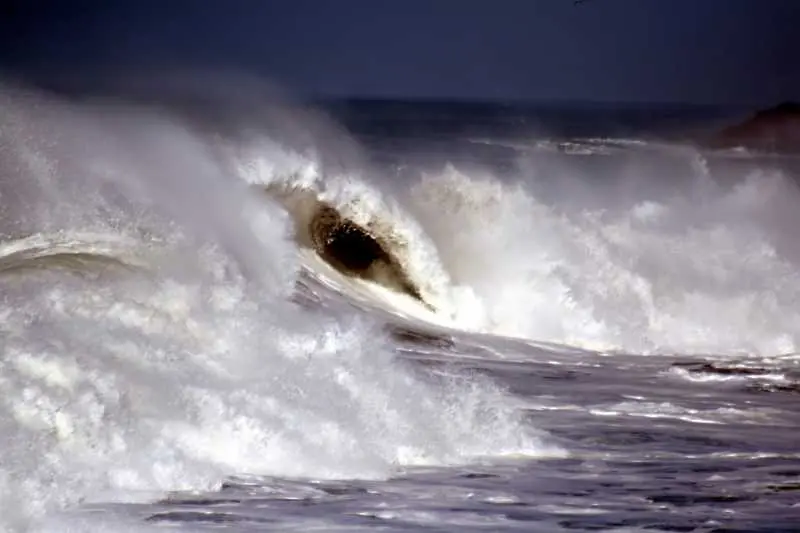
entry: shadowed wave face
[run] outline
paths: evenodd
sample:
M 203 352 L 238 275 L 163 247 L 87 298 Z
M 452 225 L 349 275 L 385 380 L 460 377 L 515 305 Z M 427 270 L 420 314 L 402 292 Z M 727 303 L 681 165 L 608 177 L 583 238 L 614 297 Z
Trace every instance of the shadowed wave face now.
M 347 273 L 365 275 L 376 262 L 392 263 L 392 259 L 390 255 L 377 240 L 365 229 L 351 221 L 343 218 L 334 208 L 322 205 L 312 219 L 310 230 L 315 249 L 325 260 Z
M 312 190 L 294 188 L 286 189 L 276 186 L 266 188 L 271 197 L 279 201 L 287 209 L 295 223 L 295 237 L 300 245 L 312 249 L 325 261 L 342 274 L 376 283 L 389 289 L 411 297 L 432 309 L 431 305 L 425 301 L 419 288 L 412 280 L 397 257 L 397 252 L 388 239 L 384 238 L 374 231 L 357 223 L 344 215 L 334 207 L 320 200 Z
M 375 282 L 388 288 L 407 295 L 427 305 L 418 289 L 393 254 L 389 245 L 371 231 L 344 217 L 333 207 L 320 203 L 309 225 L 308 229 L 315 251 L 328 263 L 341 273 Z

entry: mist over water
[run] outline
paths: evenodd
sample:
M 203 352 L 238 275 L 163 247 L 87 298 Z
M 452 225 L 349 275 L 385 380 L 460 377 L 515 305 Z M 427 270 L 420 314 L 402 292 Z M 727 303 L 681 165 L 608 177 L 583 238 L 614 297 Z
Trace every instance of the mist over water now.
M 619 199 L 613 189 L 597 187 L 592 202 L 610 196 L 605 208 L 543 202 L 521 184 L 505 185 L 485 174 L 468 174 L 449 166 L 443 172 L 428 176 L 413 187 L 413 210 L 434 242 L 444 265 L 455 281 L 472 287 L 488 308 L 489 329 L 498 333 L 631 352 L 696 352 L 776 354 L 796 351 L 799 320 L 794 308 L 800 284 L 793 258 L 797 247 L 790 238 L 789 220 L 796 219 L 792 205 L 797 199 L 797 186 L 780 172 L 755 170 L 732 183 L 715 184 L 705 169 L 688 177 L 655 175 L 653 179 L 682 180 L 687 188 L 665 194 Z M 696 171 L 685 162 L 683 172 Z
M 210 489 L 234 473 L 336 477 L 383 477 L 399 465 L 460 462 L 474 456 L 519 453 L 538 454 L 543 448 L 534 430 L 523 425 L 497 386 L 480 378 L 422 376 L 393 357 L 385 338 L 368 317 L 328 317 L 288 301 L 299 267 L 288 218 L 278 206 L 251 192 L 229 161 L 219 155 L 220 145 L 160 111 L 118 104 L 76 105 L 38 94 L 6 89 L 2 114 L 3 175 L 3 251 L 16 261 L 0 277 L 3 289 L 2 428 L 3 442 L 2 529 L 15 532 L 46 511 L 90 499 L 134 491 Z M 110 268 L 100 260 L 68 265 L 57 261 L 65 256 L 110 257 L 125 268 Z
M 462 339 L 483 339 L 480 357 L 487 366 L 506 358 L 504 337 L 574 348 L 662 357 L 664 353 L 713 354 L 717 359 L 767 358 L 796 352 L 800 336 L 798 248 L 790 235 L 797 223 L 797 186 L 781 162 L 736 164 L 692 147 L 646 143 L 609 159 L 591 142 L 583 159 L 550 152 L 533 142 L 514 146 L 510 169 L 467 163 L 446 153 L 399 173 L 372 161 L 342 127 L 319 112 L 291 106 L 257 84 L 205 86 L 176 81 L 88 97 L 68 96 L 9 85 L 0 87 L 0 329 L 2 340 L 0 363 L 0 531 L 26 531 L 43 519 L 49 532 L 56 512 L 96 501 L 158 500 L 168 491 L 216 490 L 229 475 L 248 474 L 283 478 L 385 480 L 415 466 L 443 467 L 522 457 L 532 460 L 569 454 L 563 438 L 553 439 L 520 406 L 520 396 L 486 373 L 415 363 L 384 329 L 385 321 Z M 310 194 L 379 237 L 434 311 L 393 290 L 334 271 L 297 242 L 299 213 L 269 194 L 270 187 Z M 293 296 L 302 285 L 330 306 L 298 304 Z M 573 357 L 600 357 L 594 352 L 574 352 Z

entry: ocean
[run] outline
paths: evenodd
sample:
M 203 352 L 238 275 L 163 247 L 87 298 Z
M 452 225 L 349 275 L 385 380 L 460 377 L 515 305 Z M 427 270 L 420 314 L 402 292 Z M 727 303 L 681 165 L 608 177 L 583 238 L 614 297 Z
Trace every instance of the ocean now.
M 291 101 L 259 85 L 150 82 L 131 88 L 94 94 L 3 84 L 0 94 L 0 532 L 308 531 L 791 532 L 800 525 L 800 251 L 795 232 L 800 222 L 797 157 L 705 147 L 714 130 L 745 117 L 749 109 L 674 105 L 558 103 L 534 104 L 372 100 Z

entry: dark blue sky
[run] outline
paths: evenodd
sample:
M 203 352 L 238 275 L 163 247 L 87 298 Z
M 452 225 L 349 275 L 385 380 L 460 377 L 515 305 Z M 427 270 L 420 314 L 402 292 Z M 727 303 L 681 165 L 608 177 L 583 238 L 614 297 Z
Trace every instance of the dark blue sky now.
M 346 96 L 382 96 L 489 99 L 626 101 L 766 104 L 800 97 L 800 0 L 588 0 L 576 7 L 571 0 L 112 0 L 15 1 L 0 0 L 5 7 L 0 13 L 0 58 L 7 68 L 70 71 L 112 66 L 116 68 L 182 66 L 239 68 L 273 78 L 299 94 Z

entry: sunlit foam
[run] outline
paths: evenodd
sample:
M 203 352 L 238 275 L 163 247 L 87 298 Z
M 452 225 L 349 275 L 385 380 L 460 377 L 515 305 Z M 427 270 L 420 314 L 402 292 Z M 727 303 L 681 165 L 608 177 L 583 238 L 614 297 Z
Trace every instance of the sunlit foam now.
M 505 454 L 539 455 L 559 452 L 543 445 L 502 389 L 480 377 L 429 375 L 397 359 L 380 329 L 368 316 L 331 316 L 293 304 L 288 298 L 301 266 L 286 210 L 254 195 L 215 144 L 164 113 L 124 106 L 79 107 L 36 96 L 21 98 L 5 95 L 0 108 L 1 195 L 15 200 L 0 215 L 4 256 L 15 265 L 14 275 L 0 271 L 2 355 L 0 359 L 0 432 L 3 436 L 3 464 L 0 473 L 0 530 L 20 531 L 48 512 L 111 495 L 126 499 L 156 491 L 213 489 L 228 475 L 244 473 L 315 477 L 386 477 L 403 465 L 456 463 Z M 145 265 L 112 277 L 75 275 L 96 269 L 106 258 Z M 93 260 L 64 270 L 40 259 L 55 254 L 80 254 Z M 170 253 L 152 253 L 152 242 Z
M 500 183 L 489 176 L 471 175 L 450 167 L 443 172 L 429 175 L 414 187 L 410 209 L 434 242 L 444 267 L 456 283 L 472 287 L 487 308 L 492 332 L 606 349 L 639 352 L 665 351 L 774 354 L 797 351 L 800 318 L 794 305 L 800 295 L 800 281 L 785 237 L 798 196 L 796 188 L 781 174 L 752 173 L 747 179 L 731 186 L 720 185 L 656 200 L 640 200 L 615 209 L 573 209 L 543 204 L 525 187 Z

